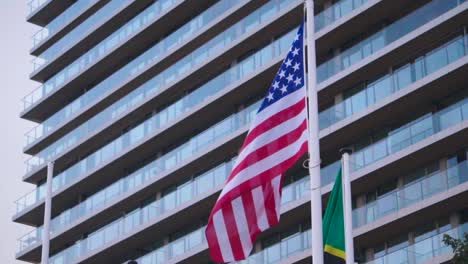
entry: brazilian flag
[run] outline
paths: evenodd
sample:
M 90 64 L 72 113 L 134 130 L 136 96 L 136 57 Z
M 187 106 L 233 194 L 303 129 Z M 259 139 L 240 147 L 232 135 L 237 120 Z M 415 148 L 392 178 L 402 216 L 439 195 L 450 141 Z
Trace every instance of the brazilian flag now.
M 345 234 L 343 201 L 342 182 L 342 172 L 340 168 L 331 194 L 328 203 L 323 221 L 324 254 L 324 260 L 326 264 L 338 264 L 345 263 L 346 256 L 345 249 Z

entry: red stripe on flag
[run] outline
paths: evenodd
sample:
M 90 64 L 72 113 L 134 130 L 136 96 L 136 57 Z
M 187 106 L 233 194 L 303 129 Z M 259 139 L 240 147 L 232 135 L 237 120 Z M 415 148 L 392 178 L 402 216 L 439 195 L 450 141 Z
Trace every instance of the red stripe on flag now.
M 226 228 L 227 231 L 229 235 L 229 239 L 231 246 L 234 258 L 237 259 L 244 259 L 245 257 L 243 253 L 243 250 L 242 245 L 240 241 L 240 237 L 237 228 L 235 217 L 233 212 L 233 208 L 231 202 L 225 204 L 222 211 Z
M 241 196 L 244 207 L 246 218 L 249 226 L 249 230 L 250 236 L 252 241 L 254 241 L 256 236 L 261 232 L 258 226 L 257 218 L 255 210 L 252 193 L 251 191 L 249 192 L 243 193 Z
M 262 185 L 262 187 L 264 196 L 265 210 L 269 225 L 270 226 L 276 225 L 278 222 L 278 217 L 276 213 L 276 206 L 275 201 L 272 184 L 271 180 Z
M 305 100 L 301 100 L 293 105 L 275 114 L 264 121 L 251 130 L 246 137 L 242 147 L 241 148 L 240 152 L 256 138 L 265 132 L 296 116 L 305 108 Z
M 261 147 L 247 155 L 234 169 L 229 177 L 226 182 L 227 183 L 231 181 L 239 172 L 257 162 L 267 157 L 288 146 L 293 142 L 300 138 L 303 133 L 307 128 L 307 122 L 305 119 L 297 128 L 269 143 Z
M 205 233 L 209 247 L 210 253 L 212 257 L 215 262 L 223 262 L 223 258 L 221 252 L 219 242 L 212 222 L 213 220 L 211 216 L 210 217 L 209 222 L 205 231 Z
M 256 187 L 260 186 L 267 181 L 271 181 L 274 177 L 279 175 L 283 173 L 297 161 L 303 154 L 307 152 L 308 148 L 307 140 L 301 146 L 297 153 L 296 153 L 289 158 L 267 170 L 257 175 L 251 179 L 247 181 L 240 184 L 225 194 L 221 197 L 219 199 L 215 205 L 212 212 L 215 212 L 219 210 L 224 207 L 225 203 L 230 201 L 236 198 L 244 193 L 249 192 Z

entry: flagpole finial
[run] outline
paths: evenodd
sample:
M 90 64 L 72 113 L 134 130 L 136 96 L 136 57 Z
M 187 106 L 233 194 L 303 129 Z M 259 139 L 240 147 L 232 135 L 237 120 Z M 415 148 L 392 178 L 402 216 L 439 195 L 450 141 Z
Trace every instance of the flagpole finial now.
M 351 154 L 352 154 L 353 150 L 352 149 L 348 147 L 343 147 L 345 148 L 341 148 L 339 151 L 341 155 L 346 154 L 344 153 Z

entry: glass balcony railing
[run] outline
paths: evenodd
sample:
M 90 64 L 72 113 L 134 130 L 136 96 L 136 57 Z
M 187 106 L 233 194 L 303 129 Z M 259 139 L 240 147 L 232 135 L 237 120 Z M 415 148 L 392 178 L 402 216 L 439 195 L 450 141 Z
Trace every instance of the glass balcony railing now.
M 112 202 L 118 197 L 135 190 L 138 187 L 142 186 L 160 174 L 156 172 L 154 165 L 150 168 L 139 170 L 120 180 L 103 190 L 89 197 L 81 203 L 63 212 L 51 220 L 50 233 L 55 234 L 68 227 L 73 223 Z M 161 199 L 150 204 L 148 208 L 152 210 L 152 218 L 161 216 L 164 213 L 176 208 L 194 198 L 202 194 L 212 191 L 216 188 L 220 188 L 229 175 L 232 169 L 233 161 L 228 161 L 217 166 L 207 171 L 187 182 L 177 187 L 177 189 L 164 195 Z M 35 244 L 41 242 L 42 234 L 42 226 L 41 226 L 22 237 L 18 240 L 19 244 L 18 252 L 21 252 Z M 140 214 L 146 213 L 147 209 L 138 209 L 133 212 L 136 212 L 139 210 Z M 133 215 L 133 213 L 128 214 Z
M 206 246 L 205 233 L 205 226 L 174 241 L 171 242 L 167 245 L 157 249 L 139 258 L 137 261 L 142 264 L 162 264 L 176 257 L 190 252 L 193 248 L 204 245 Z M 310 247 L 310 231 L 306 231 L 302 233 L 298 233 L 287 238 L 275 245 L 251 256 L 247 261 L 259 260 L 262 258 L 267 258 L 273 260 L 275 258 L 283 259 L 307 248 Z M 305 190 L 303 187 L 296 187 L 299 185 L 304 185 L 303 180 L 298 180 L 300 181 L 291 184 L 283 188 L 283 192 L 293 193 L 290 189 Z M 272 252 L 273 248 L 283 250 L 280 252 Z M 282 199 L 282 204 L 285 204 L 289 202 Z M 297 198 L 303 197 L 298 192 Z M 256 262 L 240 262 L 243 263 L 258 263 Z
M 67 122 L 71 117 L 87 107 L 103 99 L 110 91 L 118 89 L 123 82 L 128 80 L 150 67 L 153 63 L 172 51 L 179 45 L 204 29 L 207 25 L 223 15 L 229 12 L 233 7 L 238 5 L 235 1 L 225 0 L 221 0 L 197 16 L 168 36 L 120 69 L 78 98 L 51 116 L 41 124 L 34 128 L 26 134 L 27 146 L 38 141 L 40 139 L 54 131 L 61 125 Z M 209 44 L 204 44 L 205 49 L 210 49 Z M 115 106 L 114 111 L 122 106 Z M 215 44 L 211 46 L 216 46 L 220 44 Z
M 374 260 L 366 262 L 366 264 L 414 264 L 425 263 L 435 257 L 453 253 L 451 247 L 444 244 L 443 241 L 443 236 L 446 234 L 456 238 L 463 238 L 463 234 L 468 232 L 468 222 L 462 225 L 452 229 L 417 242 L 409 246 L 387 254 Z
M 160 112 L 107 145 L 100 150 L 53 178 L 53 191 L 81 177 L 98 166 L 110 160 L 120 153 L 123 149 L 127 149 L 138 144 L 149 135 L 166 127 L 168 123 L 178 117 L 188 109 L 191 109 L 210 98 L 206 96 L 227 87 L 232 83 L 252 75 L 268 62 L 275 58 L 279 58 L 289 50 L 290 43 L 294 35 L 295 31 L 293 30 L 252 55 L 226 72 L 213 79 L 192 93 L 188 95 L 189 100 L 183 98 L 171 106 Z M 22 197 L 16 201 L 17 209 L 18 214 L 44 198 L 44 185 L 40 185 L 36 189 Z M 151 86 L 144 86 L 146 92 L 151 94 Z M 135 94 L 142 92 L 138 88 L 135 92 Z
M 351 47 L 317 67 L 317 73 L 318 83 L 320 83 L 366 58 L 387 46 L 397 40 L 427 23 L 436 18 L 464 3 L 467 0 L 432 0 L 432 1 L 398 20 L 380 31 Z
M 166 155 L 107 187 L 74 207 L 63 212 L 52 220 L 51 229 L 52 234 L 69 226 L 77 220 L 96 211 L 125 193 L 132 191 L 162 173 L 166 172 L 197 153 L 189 152 L 184 155 L 185 144 Z M 389 213 L 394 212 L 431 196 L 459 185 L 468 180 L 468 163 L 464 162 L 443 172 L 436 173 L 420 181 L 407 186 L 384 197 L 371 204 L 353 211 L 354 227 L 358 227 L 371 222 Z M 200 194 L 222 185 L 232 169 L 232 162 L 227 162 L 197 177 L 168 194 L 161 199 L 156 207 L 161 212 L 157 216 L 161 215 L 166 210 L 170 210 Z M 282 189 L 282 205 L 299 199 L 309 192 L 309 177 L 305 177 Z M 20 251 L 24 250 L 40 241 L 43 227 L 39 227 L 19 239 Z M 322 185 L 324 186 L 332 182 L 337 174 L 340 164 L 337 162 L 331 165 L 321 169 Z M 216 125 L 194 138 L 195 142 L 204 143 L 203 149 L 219 141 L 215 139 L 199 141 L 200 137 L 211 130 L 215 135 L 217 131 L 227 131 L 232 134 L 233 130 L 225 129 L 220 129 L 229 118 Z M 248 112 L 247 116 L 237 120 L 246 120 L 244 124 L 237 127 L 245 127 L 254 115 L 259 102 L 240 113 Z M 192 142 L 192 146 L 200 145 Z M 209 140 L 212 144 L 206 144 Z M 226 133 L 220 136 L 225 137 Z
M 30 15 L 35 12 L 44 5 L 44 3 L 51 1 L 49 0 L 29 0 L 27 3 L 27 4 L 29 8 L 29 15 Z
M 181 78 L 184 74 L 205 62 L 219 53 L 221 49 L 248 32 L 245 26 L 252 20 L 265 22 L 272 18 L 281 10 L 276 1 L 272 1 L 253 13 L 207 43 L 157 75 L 127 95 L 87 121 L 40 152 L 26 161 L 27 173 L 42 167 L 48 160 L 53 159 L 60 154 L 74 146 L 82 139 L 118 117 L 128 109 L 140 104 L 153 96 L 165 86 L 173 84 Z M 274 48 L 274 44 L 282 51 L 286 50 L 284 41 L 291 38 L 281 37 L 282 41 L 277 41 L 265 48 L 255 56 L 251 56 L 244 60 L 238 65 L 232 67 L 227 71 L 199 88 L 187 96 L 180 99 L 161 114 L 160 120 L 163 124 L 181 115 L 206 99 L 208 95 L 225 88 L 229 84 L 240 79 L 268 63 L 279 55 Z M 238 31 L 239 27 L 246 31 Z M 286 0 L 279 0 L 280 3 Z M 288 36 L 294 34 L 290 32 Z
M 162 174 L 166 173 L 177 166 L 210 147 L 223 141 L 230 134 L 237 133 L 248 125 L 258 109 L 260 101 L 230 116 L 189 140 L 178 147 L 172 150 L 148 164 L 126 177 L 110 185 L 71 209 L 67 210 L 52 220 L 52 229 L 56 227 L 59 229 L 81 217 L 92 213 L 106 204 L 112 199 L 124 192 L 132 191 L 137 187 Z M 33 238 L 39 236 L 38 231 L 34 235 L 27 235 L 20 241 L 25 241 L 21 247 L 23 249 L 34 243 L 29 237 Z M 41 192 L 42 196 L 37 199 L 43 199 L 43 192 Z
M 43 28 L 42 28 L 34 34 L 32 38 L 33 40 L 33 49 L 46 39 L 55 34 L 67 25 L 95 3 L 98 1 L 96 0 L 78 0 L 73 4 L 69 7 L 62 13 L 50 22 Z
M 387 137 L 362 149 L 355 151 L 351 157 L 351 171 L 357 171 L 386 157 L 410 146 L 426 138 L 468 119 L 468 97 L 461 101 L 450 106 L 434 114 L 428 114 L 400 128 L 389 133 Z M 332 183 L 335 179 L 340 166 L 340 159 L 321 169 L 322 186 Z
M 37 57 L 32 60 L 33 70 L 34 72 L 43 65 L 51 61 L 59 55 L 70 47 L 84 36 L 88 35 L 91 28 L 102 23 L 113 16 L 117 10 L 118 10 L 132 2 L 134 0 L 125 0 L 121 1 L 111 1 L 105 5 L 75 28 L 64 36 L 59 40 L 43 52 Z
M 369 0 L 341 0 L 336 2 L 332 5 L 321 12 L 315 17 L 315 31 L 319 31 L 329 25 L 333 23 L 337 20 L 349 14 L 356 9 L 364 5 Z
M 277 263 L 294 255 L 305 251 L 311 248 L 311 229 L 302 232 L 298 232 L 287 237 L 282 239 L 281 241 L 276 244 L 261 250 L 261 251 L 252 254 L 245 260 L 232 263 L 247 264 L 270 264 Z M 153 264 L 153 262 L 149 262 L 149 263 Z M 157 263 L 159 262 L 154 262 L 156 264 Z
M 359 92 L 339 103 L 319 113 L 319 123 L 320 129 L 324 129 L 336 123 L 362 111 L 402 89 L 406 88 L 417 81 L 435 72 L 467 55 L 468 50 L 467 37 L 462 35 L 453 39 L 447 43 L 416 59 L 414 62 L 408 63 L 396 69 L 390 73 L 368 84 Z
M 219 17 L 232 7 L 238 4 L 234 1 L 222 0 L 217 3 L 189 22 L 150 49 L 116 72 L 96 86 L 68 105 L 54 114 L 42 123 L 34 128 L 26 134 L 26 146 L 33 144 L 38 140 L 49 134 L 62 124 L 68 121 L 72 116 L 88 106 L 100 100 L 112 89 L 116 89 L 118 84 L 144 70 L 155 61 L 179 44 L 198 32 L 209 23 Z M 252 28 L 256 24 L 268 18 L 275 1 L 281 10 L 287 1 L 279 0 L 269 0 L 274 3 L 268 3 L 263 9 L 259 11 L 260 14 L 253 15 L 246 19 L 247 23 L 243 28 L 247 29 Z M 339 9 L 341 14 L 346 14 L 352 11 L 352 9 L 348 10 L 347 5 L 343 5 L 344 1 L 341 1 L 329 8 Z M 230 43 L 235 39 L 226 39 L 223 44 L 220 42 L 211 46 L 226 45 Z M 334 7 L 335 5 L 344 7 Z M 356 1 L 355 7 L 358 6 Z M 319 19 L 320 15 L 315 18 Z
M 208 99 L 211 94 L 227 88 L 231 84 L 253 74 L 265 65 L 275 59 L 280 58 L 280 53 L 286 53 L 289 48 L 287 43 L 291 41 L 294 35 L 293 31 L 290 32 L 242 61 L 231 68 L 173 104 L 150 118 L 115 140 L 110 143 L 65 171 L 61 175 L 54 178 L 54 187 L 63 186 L 63 183 L 71 181 L 65 179 L 75 178 L 85 172 L 90 171 L 103 163 L 108 161 L 115 156 L 122 147 L 127 147 L 135 144 L 140 137 L 153 133 L 163 127 L 169 122 L 180 116 L 187 111 L 192 109 Z M 129 96 L 116 103 L 124 102 L 128 104 L 122 104 L 120 109 L 125 110 L 126 105 L 129 107 L 140 102 L 142 94 L 146 94 L 146 97 L 153 93 L 159 87 L 154 87 L 154 82 L 150 82 L 144 85 L 133 92 Z M 106 115 L 97 114 L 91 121 L 98 120 L 102 122 L 109 121 Z M 35 159 L 31 159 L 27 164 L 31 167 L 34 163 Z M 40 160 L 40 164 L 44 164 L 44 160 Z M 108 114 L 109 112 L 104 111 L 100 113 Z M 113 105 L 109 108 L 114 110 Z M 61 143 L 60 139 L 57 143 Z
M 404 126 L 389 133 L 387 137 L 353 153 L 351 159 L 351 166 L 354 171 L 361 169 L 386 157 L 417 143 L 426 138 L 431 136 L 452 126 L 460 123 L 468 119 L 468 98 L 466 98 L 461 101 L 442 110 L 433 114 L 431 113 L 424 116 Z
M 129 37 L 134 35 L 139 32 L 150 22 L 173 5 L 181 0 L 158 0 L 144 10 L 94 47 L 89 50 L 80 57 L 49 79 L 43 84 L 25 97 L 23 99 L 24 110 L 29 108 L 47 95 L 56 90 L 100 59 L 104 57 L 117 46 L 126 41 Z M 87 22 L 91 21 L 96 22 L 95 19 L 104 20 L 104 17 L 95 17 L 93 15 L 84 22 L 69 33 L 64 37 L 49 48 L 39 57 L 35 58 L 33 63 L 35 71 L 39 67 L 53 59 L 45 59 L 45 53 L 50 53 L 55 57 L 62 53 L 63 49 L 71 47 L 70 43 L 64 46 L 63 42 L 72 40 L 66 37 L 73 36 L 73 40 L 78 36 L 83 36 L 88 35 L 82 32 L 74 32 L 82 30 L 89 30 L 90 26 L 94 28 L 95 23 L 88 25 Z M 97 12 L 95 14 L 99 14 L 99 11 L 106 11 L 108 16 L 113 15 L 115 10 L 134 0 L 125 0 L 123 1 L 111 1 Z M 83 25 L 87 25 L 89 27 L 82 28 Z
M 468 164 L 466 161 L 455 166 L 439 172 L 434 173 L 420 180 L 393 191 L 381 197 L 377 200 L 362 207 L 357 208 L 353 210 L 353 226 L 356 228 L 375 221 L 387 215 L 412 205 L 418 202 L 455 187 L 468 181 Z
M 232 165 L 229 161 L 224 167 L 223 165 L 215 168 L 185 184 L 176 190 L 149 204 L 143 207 L 137 209 L 103 227 L 96 231 L 89 234 L 87 238 L 79 241 L 72 246 L 51 257 L 51 263 L 71 263 L 76 259 L 123 237 L 155 219 L 187 202 L 192 201 L 202 194 L 215 190 L 215 188 L 220 189 L 231 172 Z M 190 247 L 182 246 L 186 240 L 184 239 L 173 242 L 173 250 L 166 255 L 167 260 L 183 253 L 188 249 L 193 248 L 194 244 Z M 308 186 L 303 179 L 289 185 L 284 188 L 286 191 L 291 193 L 290 189 L 295 189 L 296 197 L 302 197 L 307 189 L 303 185 Z M 290 202 L 282 200 L 283 204 Z M 199 244 L 205 240 L 199 240 Z M 291 247 L 289 256 L 293 250 Z M 161 253 L 156 254 L 161 256 Z
M 394 146 L 388 148 L 386 144 L 393 145 L 397 136 L 407 133 L 411 133 L 410 138 L 405 139 L 406 144 L 413 144 L 422 139 L 420 133 L 416 133 L 416 129 L 422 125 L 430 123 L 427 119 L 422 119 L 424 120 L 415 123 L 414 125 L 402 130 L 401 132 L 389 137 L 389 138 L 368 147 L 363 150 L 357 151 L 353 156 L 356 165 L 355 170 L 374 162 L 393 153 L 399 149 Z M 467 118 L 468 114 L 467 104 L 463 102 L 453 106 L 453 109 L 449 108 L 434 115 L 434 119 L 438 122 L 434 122 L 435 130 L 428 130 L 424 132 L 425 137 L 432 135 L 454 124 L 458 123 Z M 44 194 L 44 185 L 41 185 L 35 190 L 17 200 L 17 213 L 19 213 L 43 198 Z M 332 182 L 340 165 L 338 161 L 322 169 L 322 184 L 325 185 Z M 62 186 L 66 183 L 71 182 L 71 179 L 76 178 L 77 177 L 66 177 L 62 180 L 63 184 L 58 185 L 57 183 L 53 186 Z M 80 167 L 85 168 L 86 163 Z M 75 168 L 75 171 L 79 171 L 79 168 Z M 120 147 L 115 147 L 116 149 L 120 149 Z M 170 116 L 169 114 L 165 114 L 166 116 Z M 120 146 L 119 142 L 116 146 Z M 96 160 L 100 160 L 100 158 L 96 158 Z M 403 145 L 398 148 L 404 147 Z M 70 180 L 64 180 L 68 178 Z

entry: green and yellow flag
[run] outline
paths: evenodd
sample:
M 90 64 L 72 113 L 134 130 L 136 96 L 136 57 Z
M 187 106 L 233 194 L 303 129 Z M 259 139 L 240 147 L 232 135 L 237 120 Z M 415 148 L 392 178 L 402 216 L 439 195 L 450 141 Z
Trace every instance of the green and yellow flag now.
M 340 168 L 331 194 L 328 203 L 323 221 L 324 254 L 324 260 L 326 264 L 340 264 L 345 263 L 346 256 L 345 249 L 345 236 L 344 213 L 343 199 L 342 182 L 342 172 Z

